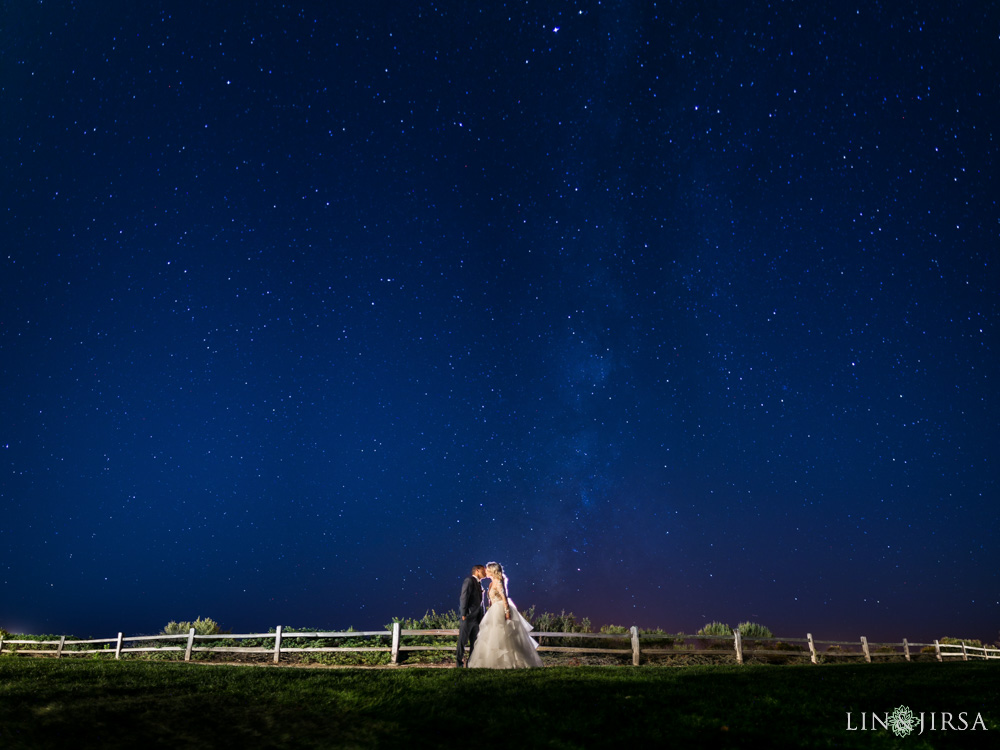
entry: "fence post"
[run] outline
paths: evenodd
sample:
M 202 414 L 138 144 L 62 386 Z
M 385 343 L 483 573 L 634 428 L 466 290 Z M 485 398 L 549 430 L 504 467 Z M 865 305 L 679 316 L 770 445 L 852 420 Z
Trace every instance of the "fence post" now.
M 814 664 L 818 664 L 818 659 L 815 645 L 813 637 L 811 633 L 807 633 L 807 638 L 811 656 L 811 662 Z
M 2 653 L 3 649 L 4 638 L 1 634 L 0 636 L 0 653 Z
M 118 634 L 115 653 L 115 659 L 119 661 L 123 642 L 123 633 L 119 632 Z
M 401 631 L 400 623 L 397 621 L 392 623 L 391 655 L 391 663 L 394 665 L 398 664 L 399 649 L 400 641 L 400 629 Z
M 869 647 L 866 637 L 862 635 L 861 640 L 862 648 L 867 662 L 871 664 L 871 659 Z
M 276 629 L 275 642 L 273 662 L 276 664 L 279 663 L 280 655 L 280 651 L 282 635 L 282 626 L 278 625 Z
M 639 666 L 641 656 L 639 635 L 637 626 L 632 625 L 630 629 L 633 661 L 633 666 Z
M 195 628 L 193 626 L 189 631 L 184 661 L 190 661 L 192 652 L 195 632 Z
M 938 640 L 935 640 L 934 643 L 936 653 L 936 657 L 939 662 L 942 662 L 943 660 L 940 647 L 940 644 Z
M 963 661 L 968 661 L 968 655 L 965 642 L 964 639 L 961 643 L 962 647 Z M 60 649 L 61 651 L 61 646 Z
M 903 642 L 905 658 L 907 661 L 911 661 L 909 645 L 907 639 L 904 637 Z
M 61 636 L 57 652 L 57 658 L 61 658 L 63 650 L 66 637 L 65 635 Z M 963 646 L 964 648 L 964 641 Z
M 743 656 L 741 636 L 739 629 L 734 629 L 734 635 L 735 649 L 737 662 L 740 664 L 744 664 Z

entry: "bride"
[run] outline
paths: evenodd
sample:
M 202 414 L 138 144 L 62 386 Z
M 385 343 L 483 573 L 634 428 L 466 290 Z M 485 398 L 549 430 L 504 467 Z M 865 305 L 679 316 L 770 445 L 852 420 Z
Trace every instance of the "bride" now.
M 492 580 L 488 591 L 490 606 L 480 625 L 479 635 L 468 663 L 469 668 L 513 669 L 544 666 L 536 650 L 539 644 L 528 634 L 533 628 L 521 615 L 507 595 L 507 579 L 500 564 L 496 562 L 491 562 L 486 565 L 487 576 Z

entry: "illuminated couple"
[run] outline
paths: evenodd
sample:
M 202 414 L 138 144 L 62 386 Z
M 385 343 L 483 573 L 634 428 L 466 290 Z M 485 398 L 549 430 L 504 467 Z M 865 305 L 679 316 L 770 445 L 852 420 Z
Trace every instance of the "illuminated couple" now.
M 542 667 L 542 662 L 537 652 L 538 644 L 529 634 L 533 628 L 519 612 L 508 596 L 508 581 L 499 562 L 491 562 L 486 565 L 474 565 L 471 574 L 463 580 L 460 598 L 459 614 L 461 618 L 456 656 L 456 667 L 463 667 L 465 646 L 469 646 L 468 668 L 508 669 Z M 489 587 L 484 597 L 481 580 L 490 578 Z M 485 610 L 487 597 L 489 607 Z

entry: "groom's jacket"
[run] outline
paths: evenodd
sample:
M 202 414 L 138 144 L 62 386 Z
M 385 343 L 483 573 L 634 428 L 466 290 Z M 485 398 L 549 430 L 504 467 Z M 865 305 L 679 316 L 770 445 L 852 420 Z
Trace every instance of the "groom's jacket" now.
M 483 596 L 482 587 L 478 579 L 470 575 L 463 582 L 460 598 L 459 611 L 459 615 L 470 620 L 478 620 L 482 618 L 484 614 L 483 609 Z

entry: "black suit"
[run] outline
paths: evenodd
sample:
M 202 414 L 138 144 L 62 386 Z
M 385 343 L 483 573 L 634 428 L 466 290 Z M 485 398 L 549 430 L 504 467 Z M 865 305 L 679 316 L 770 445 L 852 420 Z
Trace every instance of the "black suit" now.
M 458 641 L 456 654 L 457 666 L 462 668 L 465 646 L 467 642 L 469 646 L 469 653 L 470 659 L 478 635 L 480 623 L 484 615 L 482 587 L 479 580 L 474 576 L 470 575 L 464 579 L 460 596 L 459 613 L 460 617 Z

